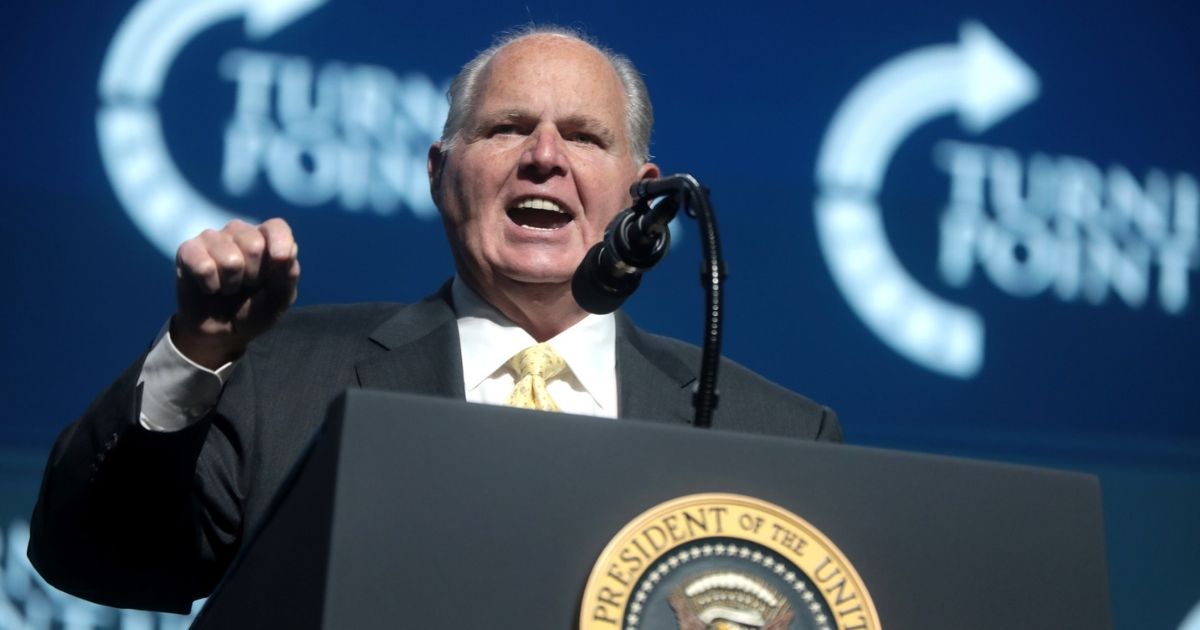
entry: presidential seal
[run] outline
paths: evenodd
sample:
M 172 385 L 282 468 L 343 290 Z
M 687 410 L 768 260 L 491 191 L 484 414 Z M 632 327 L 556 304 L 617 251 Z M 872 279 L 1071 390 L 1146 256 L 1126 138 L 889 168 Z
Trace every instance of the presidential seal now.
M 580 610 L 579 630 L 881 630 L 880 622 L 868 592 L 854 568 L 828 538 L 801 517 L 772 504 L 746 496 L 714 493 L 680 497 L 651 508 L 626 525 L 600 554 L 586 585 Z

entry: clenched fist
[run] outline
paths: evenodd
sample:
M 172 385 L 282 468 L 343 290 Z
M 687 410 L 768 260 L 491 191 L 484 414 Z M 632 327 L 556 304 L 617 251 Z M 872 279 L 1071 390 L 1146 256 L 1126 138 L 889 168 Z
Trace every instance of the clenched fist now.
M 297 256 L 298 248 L 288 223 L 276 217 L 256 226 L 235 219 L 220 230 L 207 230 L 179 246 L 176 259 L 177 311 L 171 322 L 172 341 L 183 354 L 200 365 L 214 369 L 240 356 L 253 338 L 268 329 L 296 299 L 300 267 Z

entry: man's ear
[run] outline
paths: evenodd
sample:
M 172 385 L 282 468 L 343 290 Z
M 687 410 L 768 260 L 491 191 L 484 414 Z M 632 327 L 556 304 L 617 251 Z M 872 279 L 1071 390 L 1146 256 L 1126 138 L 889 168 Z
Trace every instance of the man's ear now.
M 656 178 L 661 177 L 661 173 L 659 167 L 655 164 L 651 162 L 647 162 L 639 168 L 637 179 L 639 180 Z
M 431 195 L 435 205 L 440 209 L 442 196 L 441 191 L 442 175 L 444 170 L 446 158 L 446 152 L 442 150 L 442 142 L 434 142 L 428 150 L 427 159 L 427 171 Z

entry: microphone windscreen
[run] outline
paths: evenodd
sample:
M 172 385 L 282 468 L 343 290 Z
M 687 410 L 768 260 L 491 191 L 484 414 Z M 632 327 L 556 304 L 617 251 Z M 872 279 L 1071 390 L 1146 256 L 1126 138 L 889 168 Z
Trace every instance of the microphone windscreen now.
M 616 274 L 615 265 L 606 265 L 604 259 L 606 255 L 603 241 L 588 251 L 573 276 L 571 286 L 574 299 L 585 311 L 595 314 L 607 314 L 617 310 L 630 295 L 637 289 L 641 278 L 641 274 Z

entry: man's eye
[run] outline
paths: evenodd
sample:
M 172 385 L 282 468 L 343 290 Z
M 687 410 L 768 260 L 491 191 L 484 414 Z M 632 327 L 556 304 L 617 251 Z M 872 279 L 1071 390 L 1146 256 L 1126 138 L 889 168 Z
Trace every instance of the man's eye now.
M 600 141 L 597 136 L 587 133 L 581 133 L 574 133 L 569 139 L 573 142 L 595 145 L 600 145 Z
M 499 124 L 491 127 L 490 135 L 508 135 L 518 133 L 518 129 L 516 125 L 512 124 Z

